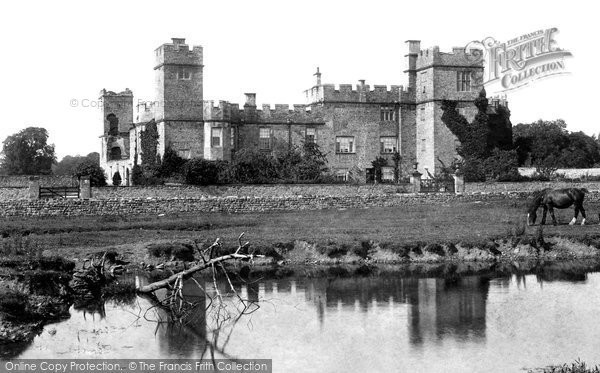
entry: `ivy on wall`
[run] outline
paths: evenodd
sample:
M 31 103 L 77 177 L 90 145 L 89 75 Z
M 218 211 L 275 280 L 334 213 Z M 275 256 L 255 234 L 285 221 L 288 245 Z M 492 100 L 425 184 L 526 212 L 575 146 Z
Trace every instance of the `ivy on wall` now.
M 155 121 L 151 121 L 146 124 L 145 129 L 140 132 L 140 137 L 141 159 L 142 165 L 146 165 L 149 166 L 157 164 L 157 156 L 158 140 L 159 136 L 156 123 Z

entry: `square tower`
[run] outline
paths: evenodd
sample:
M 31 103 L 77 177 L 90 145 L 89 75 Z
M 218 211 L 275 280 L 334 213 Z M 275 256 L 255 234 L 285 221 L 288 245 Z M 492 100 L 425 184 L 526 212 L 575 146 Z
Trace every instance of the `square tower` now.
M 201 46 L 195 46 L 191 49 L 182 38 L 173 38 L 171 43 L 163 44 L 155 50 L 155 77 L 156 101 L 159 105 L 155 110 L 155 119 L 158 123 L 162 120 L 175 120 L 202 121 L 203 115 L 203 50 Z
M 155 119 L 159 135 L 158 154 L 162 156 L 166 148 L 170 147 L 185 158 L 203 157 L 204 140 L 203 125 L 203 50 L 201 46 L 194 46 L 190 49 L 183 38 L 173 38 L 171 43 L 163 44 L 155 50 Z
M 416 122 L 416 157 L 419 171 L 426 175 L 439 173 L 441 165 L 440 160 L 448 167 L 457 156 L 456 148 L 459 144 L 457 139 L 442 121 L 441 117 L 443 113 L 441 107 L 444 100 L 456 101 L 458 110 L 465 114 L 468 120 L 472 120 L 475 112 L 474 101 L 478 96 L 481 87 L 478 83 L 478 77 L 482 76 L 484 63 L 463 48 L 453 48 L 452 53 L 441 53 L 438 46 L 419 51 L 418 56 L 414 54 L 414 41 L 408 45 L 410 49 L 409 58 L 414 64 L 414 68 L 409 69 L 409 76 L 413 74 L 413 79 L 409 79 L 409 84 L 412 83 L 414 88 L 408 90 L 414 92 L 414 98 L 416 106 L 415 118 Z

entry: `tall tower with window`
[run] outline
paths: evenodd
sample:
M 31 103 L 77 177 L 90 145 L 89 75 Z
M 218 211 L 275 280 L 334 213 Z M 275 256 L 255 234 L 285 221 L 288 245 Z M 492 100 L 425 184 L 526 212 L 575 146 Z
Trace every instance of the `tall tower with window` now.
M 119 173 L 123 184 L 127 185 L 129 181 L 129 172 L 130 168 L 129 153 L 129 131 L 133 124 L 133 93 L 128 88 L 124 91 L 117 93 L 103 89 L 100 93 L 100 108 L 103 124 L 103 133 L 101 137 L 102 146 L 100 154 L 100 165 L 105 171 L 108 183 L 110 184 L 115 173 Z
M 409 79 L 410 91 L 414 92 L 416 131 L 416 158 L 420 172 L 427 174 L 425 168 L 432 174 L 437 173 L 442 165 L 440 160 L 448 167 L 457 156 L 456 148 L 458 144 L 456 138 L 441 120 L 442 112 L 441 106 L 444 100 L 456 101 L 458 109 L 470 122 L 476 112 L 474 101 L 477 97 L 481 89 L 477 79 L 483 73 L 483 63 L 462 47 L 453 48 L 451 53 L 440 52 L 438 47 L 421 50 L 416 54 L 417 41 L 409 41 L 409 64 L 411 68 L 409 72 Z
M 188 157 L 201 157 L 203 153 L 203 50 L 201 46 L 188 46 L 183 38 L 172 38 L 172 43 L 163 44 L 155 50 L 155 119 L 159 135 L 158 154 L 163 155 L 166 147 L 170 147 L 181 155 Z

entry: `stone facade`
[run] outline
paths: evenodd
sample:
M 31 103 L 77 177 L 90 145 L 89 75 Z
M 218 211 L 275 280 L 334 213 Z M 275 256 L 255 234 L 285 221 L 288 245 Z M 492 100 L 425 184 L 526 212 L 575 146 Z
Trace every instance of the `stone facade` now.
M 479 91 L 473 87 L 470 76 L 483 70 L 482 64 L 474 62 L 471 54 L 462 48 L 456 48 L 450 53 L 440 52 L 438 47 L 422 50 L 419 41 L 408 41 L 408 87 L 376 85 L 372 87 L 361 80 L 358 85 L 342 84 L 338 86 L 321 83 L 321 74 L 317 68 L 315 86 L 303 92 L 307 103 L 291 107 L 287 105 L 264 105 L 256 107 L 256 93 L 247 93 L 244 105 L 220 101 L 203 101 L 203 51 L 201 46 L 188 47 L 184 39 L 172 39 L 172 43 L 164 44 L 155 51 L 155 74 L 156 102 L 139 104 L 135 124 L 133 120 L 133 96 L 129 90 L 119 93 L 102 91 L 104 127 L 101 164 L 106 171 L 110 183 L 113 172 L 119 171 L 128 185 L 131 167 L 137 154 L 139 164 L 139 135 L 149 121 L 156 121 L 159 134 L 158 154 L 162 155 L 168 146 L 186 159 L 197 157 L 213 160 L 231 160 L 236 151 L 246 148 L 256 148 L 268 153 L 281 146 L 301 145 L 305 141 L 314 141 L 328 158 L 328 166 L 340 180 L 366 182 L 372 175 L 372 161 L 377 157 L 388 158 L 388 169 L 384 169 L 384 178 L 393 177 L 391 156 L 397 151 L 402 157 L 402 174 L 407 177 L 415 166 L 427 177 L 438 172 L 442 162 L 448 165 L 456 158 L 457 140 L 441 120 L 443 99 L 457 101 L 460 112 L 471 121 L 476 112 L 473 102 Z M 108 117 L 118 117 L 118 131 L 111 127 Z

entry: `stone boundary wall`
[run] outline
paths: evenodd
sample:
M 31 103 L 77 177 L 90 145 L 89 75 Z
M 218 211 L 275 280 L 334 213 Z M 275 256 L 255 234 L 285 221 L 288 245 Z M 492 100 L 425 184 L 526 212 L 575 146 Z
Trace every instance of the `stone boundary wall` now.
M 398 185 L 388 184 L 371 185 L 361 184 L 357 185 L 345 184 L 272 184 L 267 185 L 234 185 L 212 186 L 190 186 L 186 185 L 170 186 L 136 187 L 92 187 L 92 199 L 120 199 L 153 198 L 163 199 L 182 198 L 221 197 L 281 197 L 304 196 L 338 196 L 361 195 L 385 195 L 408 192 L 411 184 L 402 184 Z
M 550 181 L 548 182 L 492 182 L 470 183 L 465 183 L 465 193 L 469 194 L 474 193 L 495 193 L 518 192 L 531 192 L 547 188 L 559 189 L 564 188 L 585 188 L 592 192 L 600 192 L 600 182 L 578 182 L 556 181 Z
M 73 178 L 72 176 L 60 175 L 36 175 L 35 177 L 39 178 L 40 185 L 44 187 L 57 187 L 66 186 L 73 187 L 79 185 L 77 178 Z M 22 175 L 0 175 L 0 188 L 27 188 L 28 186 L 30 176 Z
M 48 200 L 0 202 L 0 216 L 6 217 L 15 216 L 90 216 L 113 215 L 164 214 L 186 212 L 208 213 L 215 212 L 238 213 L 295 210 L 342 209 L 376 207 L 399 207 L 408 205 L 431 204 L 437 204 L 452 201 L 474 201 L 504 199 L 521 199 L 526 198 L 531 194 L 527 192 L 509 192 L 507 193 L 491 193 L 458 195 L 450 194 L 409 194 L 324 196 L 245 197 L 203 197 L 199 198 L 147 199 L 97 200 L 74 200 L 54 199 Z M 594 192 L 588 195 L 587 201 L 600 202 L 600 193 Z

